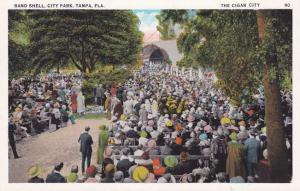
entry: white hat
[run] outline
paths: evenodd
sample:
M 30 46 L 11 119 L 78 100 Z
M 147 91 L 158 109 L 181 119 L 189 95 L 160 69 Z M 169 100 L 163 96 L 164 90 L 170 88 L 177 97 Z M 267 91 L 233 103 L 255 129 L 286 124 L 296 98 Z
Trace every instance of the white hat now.
M 153 119 L 153 115 L 152 114 L 148 114 L 147 118 L 149 119 Z

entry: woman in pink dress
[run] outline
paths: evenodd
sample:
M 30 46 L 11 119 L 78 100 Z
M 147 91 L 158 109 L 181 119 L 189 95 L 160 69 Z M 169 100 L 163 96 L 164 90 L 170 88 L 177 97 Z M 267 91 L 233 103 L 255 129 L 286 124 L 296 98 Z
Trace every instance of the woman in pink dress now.
M 73 92 L 71 96 L 71 108 L 73 113 L 76 113 L 77 111 L 77 96 L 76 92 Z
M 115 84 L 113 81 L 111 88 L 111 95 L 112 97 L 116 96 L 117 89 Z

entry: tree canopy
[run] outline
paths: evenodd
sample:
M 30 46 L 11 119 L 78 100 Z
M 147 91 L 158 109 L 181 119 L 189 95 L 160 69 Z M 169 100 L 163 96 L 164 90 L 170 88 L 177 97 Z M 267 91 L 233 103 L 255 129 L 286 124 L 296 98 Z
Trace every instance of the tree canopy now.
M 141 49 L 142 37 L 142 33 L 138 30 L 139 19 L 132 11 L 110 10 L 46 10 L 29 10 L 25 13 L 30 21 L 29 30 L 29 65 L 33 66 L 33 71 L 38 72 L 42 69 L 50 69 L 59 66 L 64 66 L 70 63 L 74 65 L 81 71 L 85 73 L 95 71 L 97 66 L 104 64 L 131 64 L 135 62 Z
M 291 21 L 290 17 L 286 11 L 273 11 L 270 17 L 270 22 L 268 35 L 268 39 L 263 46 L 259 46 L 258 31 L 256 20 L 256 12 L 252 10 L 198 10 L 195 15 L 188 12 L 174 10 L 174 11 L 167 10 L 162 13 L 164 18 L 173 20 L 173 22 L 181 24 L 183 31 L 177 40 L 179 51 L 184 52 L 184 57 L 180 64 L 187 66 L 213 68 L 217 74 L 219 87 L 237 103 L 241 103 L 242 95 L 241 91 L 253 93 L 261 83 L 262 79 L 262 71 L 265 55 L 272 47 L 277 50 L 271 51 L 279 58 L 277 66 L 272 66 L 272 70 L 280 77 L 282 82 L 291 72 L 291 39 Z

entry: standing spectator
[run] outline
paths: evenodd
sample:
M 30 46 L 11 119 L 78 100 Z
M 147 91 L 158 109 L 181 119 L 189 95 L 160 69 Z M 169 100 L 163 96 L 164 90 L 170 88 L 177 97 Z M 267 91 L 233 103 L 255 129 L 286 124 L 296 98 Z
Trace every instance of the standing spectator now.
M 83 115 L 85 111 L 85 98 L 82 93 L 82 91 L 80 91 L 77 97 L 77 113 L 81 115 Z
M 95 89 L 95 99 L 96 105 L 103 106 L 102 99 L 103 101 L 104 94 L 104 90 L 102 86 L 102 84 L 99 84 Z
M 106 96 L 105 105 L 105 109 L 107 112 L 107 119 L 110 120 L 111 119 L 112 111 L 111 105 L 112 99 L 112 97 L 109 92 L 108 94 L 107 92 Z
M 85 171 L 85 162 L 87 162 L 87 167 L 91 166 L 90 165 L 92 152 L 92 147 L 90 146 L 94 143 L 93 142 L 91 135 L 87 132 L 89 132 L 90 128 L 88 125 L 86 128 L 85 126 L 85 132 L 81 134 L 78 140 L 79 143 L 80 141 L 80 151 L 82 154 L 82 173 L 86 172 Z
M 247 158 L 246 157 L 247 164 L 248 176 L 252 176 L 256 175 L 257 177 L 257 166 L 259 154 L 260 149 L 260 145 L 259 141 L 257 141 L 255 137 L 255 133 L 254 130 L 250 130 L 249 136 L 250 136 L 245 142 L 245 146 Z
M 12 122 L 13 118 L 11 117 L 10 116 L 10 121 L 8 126 L 9 128 L 9 143 L 13 152 L 14 157 L 15 159 L 20 158 L 17 153 L 16 148 L 15 140 L 14 136 L 14 132 L 16 129 L 16 125 Z
M 54 106 L 53 110 L 52 111 L 52 116 L 51 123 L 56 125 L 56 130 L 60 128 L 61 126 L 61 115 L 60 108 L 59 110 L 60 105 L 59 103 L 55 103 Z
M 97 164 L 102 164 L 104 157 L 104 153 L 105 147 L 106 147 L 108 143 L 109 133 L 107 130 L 105 125 L 103 125 L 98 128 L 100 129 L 98 141 L 97 159 Z
M 76 113 L 77 111 L 77 95 L 75 91 L 73 91 L 71 97 L 71 108 L 73 113 Z
M 112 96 L 116 96 L 117 90 L 115 83 L 114 81 L 111 86 L 111 91 L 110 92 Z
M 245 177 L 246 173 L 245 174 L 244 157 L 244 146 L 241 144 L 237 142 L 237 134 L 234 132 L 230 134 L 231 143 L 230 141 L 228 144 L 228 155 L 226 163 L 226 172 L 229 176 L 229 178 L 240 176 Z
M 219 131 L 219 133 L 215 132 L 214 131 L 213 137 L 210 148 L 211 148 L 212 154 L 212 156 L 218 160 L 218 163 L 216 168 L 216 172 L 223 172 L 226 170 L 226 166 L 227 148 L 227 144 L 224 134 L 223 136 L 223 131 Z

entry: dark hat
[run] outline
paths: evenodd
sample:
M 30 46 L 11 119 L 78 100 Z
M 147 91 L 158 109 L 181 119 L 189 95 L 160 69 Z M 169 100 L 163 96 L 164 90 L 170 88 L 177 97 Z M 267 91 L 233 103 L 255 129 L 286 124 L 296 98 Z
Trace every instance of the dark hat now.
M 122 154 L 127 156 L 129 154 L 130 150 L 129 148 L 124 148 L 121 150 Z
M 61 162 L 60 163 L 55 165 L 54 169 L 57 171 L 59 171 L 63 168 L 64 164 L 65 163 Z
M 76 173 L 78 172 L 78 166 L 77 165 L 73 165 L 71 168 L 71 172 Z

